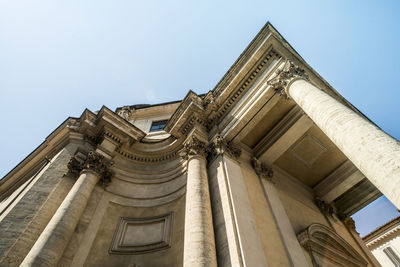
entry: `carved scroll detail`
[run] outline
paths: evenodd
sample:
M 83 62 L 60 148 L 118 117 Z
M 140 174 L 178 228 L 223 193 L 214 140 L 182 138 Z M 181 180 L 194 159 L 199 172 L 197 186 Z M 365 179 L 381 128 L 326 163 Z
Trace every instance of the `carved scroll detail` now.
M 183 148 L 179 153 L 179 154 L 183 159 L 187 159 L 191 156 L 195 156 L 199 155 L 205 157 L 207 156 L 207 147 L 206 143 L 200 140 L 195 136 L 191 136 L 188 142 L 185 143 Z
M 241 149 L 238 147 L 234 146 L 231 142 L 227 142 L 219 135 L 217 135 L 214 140 L 209 146 L 208 149 L 208 160 L 211 161 L 216 157 L 221 154 L 226 153 L 230 156 L 235 159 L 239 158 L 241 154 Z
M 284 64 L 283 68 L 278 69 L 276 72 L 276 76 L 267 82 L 275 91 L 279 92 L 280 95 L 283 95 L 289 98 L 289 96 L 287 92 L 287 86 L 292 79 L 298 78 L 302 78 L 308 80 L 309 78 L 305 73 L 305 71 L 298 66 L 294 64 L 291 60 L 287 60 Z

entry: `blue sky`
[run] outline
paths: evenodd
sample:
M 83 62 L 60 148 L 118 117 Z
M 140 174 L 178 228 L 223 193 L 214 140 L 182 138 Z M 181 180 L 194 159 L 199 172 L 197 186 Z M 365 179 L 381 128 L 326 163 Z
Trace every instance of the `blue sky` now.
M 37 1 L 3 0 L 0 4 L 0 118 L 1 125 L 0 166 L 1 178 L 43 141 L 45 137 L 69 116 L 79 116 L 86 107 L 94 111 L 105 105 L 113 110 L 119 106 L 142 103 L 156 103 L 182 99 L 190 88 L 199 94 L 212 89 L 268 19 L 306 61 L 339 92 L 379 126 L 395 138 L 400 139 L 399 113 L 400 41 L 400 1 L 176 1 L 61 1 L 49 0 Z

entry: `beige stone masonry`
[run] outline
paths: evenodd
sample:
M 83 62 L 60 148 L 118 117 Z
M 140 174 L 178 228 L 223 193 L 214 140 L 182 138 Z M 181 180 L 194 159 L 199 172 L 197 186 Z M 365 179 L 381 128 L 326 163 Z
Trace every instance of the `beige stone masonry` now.
M 52 218 L 20 266 L 55 266 L 58 262 L 63 253 L 84 210 L 92 192 L 95 186 L 103 176 L 108 172 L 103 157 L 94 152 L 90 152 L 85 162 L 81 165 L 73 157 L 69 164 L 70 170 L 78 171 L 82 167 L 83 169 L 80 174 L 78 179 L 64 200 L 61 204 Z

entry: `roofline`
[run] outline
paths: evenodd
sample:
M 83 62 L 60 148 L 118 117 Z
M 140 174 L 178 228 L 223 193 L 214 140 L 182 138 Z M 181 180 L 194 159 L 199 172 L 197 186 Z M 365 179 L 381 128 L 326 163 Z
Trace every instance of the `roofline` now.
M 367 242 L 372 241 L 367 239 L 371 239 L 380 232 L 381 232 L 386 228 L 390 226 L 396 222 L 400 223 L 400 216 L 397 216 L 383 225 L 382 225 L 378 227 L 374 230 L 362 238 L 365 241 L 363 242 Z

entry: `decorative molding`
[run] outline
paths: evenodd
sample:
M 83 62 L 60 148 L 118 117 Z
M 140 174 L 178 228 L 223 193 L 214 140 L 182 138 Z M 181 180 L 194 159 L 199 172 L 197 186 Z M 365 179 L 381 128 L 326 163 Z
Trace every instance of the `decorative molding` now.
M 120 218 L 110 246 L 109 253 L 114 254 L 137 254 L 148 253 L 169 248 L 171 245 L 172 221 L 173 214 L 171 211 L 170 213 L 154 217 L 142 218 L 136 218 L 122 217 Z
M 220 119 L 230 110 L 230 108 L 240 97 L 249 87 L 249 86 L 258 76 L 262 71 L 268 64 L 266 63 L 272 58 L 279 58 L 280 56 L 274 49 L 270 49 L 268 53 L 264 56 L 248 75 L 240 84 L 236 90 L 231 94 L 229 98 L 224 101 L 223 106 L 217 103 L 215 95 L 219 96 L 222 93 L 221 90 L 220 84 L 211 92 L 213 96 L 212 101 L 207 99 L 211 98 L 208 93 L 205 98 L 206 103 L 205 107 L 211 106 L 212 110 L 219 109 L 213 115 L 209 116 L 208 121 L 208 128 L 210 129 L 217 124 Z M 226 77 L 222 78 L 225 79 Z M 210 104 L 213 103 L 213 105 Z
M 313 266 L 341 266 L 356 267 L 367 266 L 366 260 L 349 244 L 345 240 L 332 230 L 326 226 L 316 223 L 311 225 L 297 236 L 300 243 L 309 253 L 313 263 Z
M 173 159 L 177 157 L 179 151 L 174 151 L 168 154 L 159 156 L 151 156 L 137 155 L 124 151 L 120 149 L 116 149 L 117 154 L 118 153 L 122 156 L 135 161 L 146 163 L 156 163 L 164 161 Z
M 308 80 L 309 80 L 309 77 L 305 74 L 305 70 L 302 69 L 298 66 L 294 64 L 291 60 L 287 59 L 284 64 L 283 68 L 280 68 L 276 70 L 276 76 L 267 82 L 267 84 L 271 86 L 275 91 L 279 92 L 280 95 L 283 95 L 287 97 L 285 98 L 289 98 L 289 96 L 287 90 L 287 86 L 291 80 L 295 79 L 296 78 L 302 78 Z
M 187 142 L 184 145 L 183 149 L 179 152 L 180 156 L 184 159 L 188 159 L 189 157 L 199 155 L 205 157 L 207 156 L 207 147 L 206 143 L 200 140 L 195 136 L 191 136 Z
M 209 147 L 207 148 L 208 154 L 208 161 L 210 162 L 214 159 L 219 155 L 226 153 L 230 156 L 235 159 L 239 158 L 241 154 L 241 149 L 238 147 L 234 146 L 231 142 L 227 142 L 219 135 L 217 135 L 214 139 L 214 141 L 210 143 Z
M 207 120 L 197 114 L 193 114 L 182 127 L 180 131 L 182 135 L 186 135 L 192 130 L 194 125 L 196 124 L 200 125 L 205 128 L 207 128 L 208 122 Z
M 272 182 L 274 181 L 272 179 L 274 175 L 273 169 L 268 167 L 263 163 L 258 160 L 258 159 L 254 157 L 252 160 L 252 164 L 255 171 L 258 176 Z
M 94 151 L 90 151 L 86 156 L 81 152 L 76 153 L 71 159 L 68 164 L 69 173 L 74 175 L 78 175 L 85 169 L 93 171 L 99 175 L 100 179 L 99 183 L 103 186 L 108 185 L 111 180 L 112 173 L 109 171 L 109 167 L 113 164 L 110 161 L 105 159 L 103 155 L 101 155 Z

